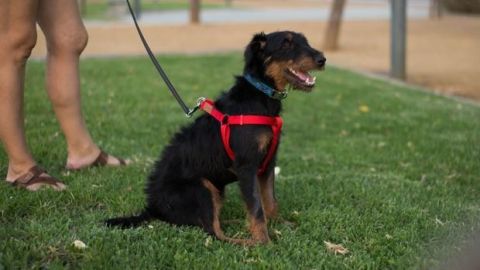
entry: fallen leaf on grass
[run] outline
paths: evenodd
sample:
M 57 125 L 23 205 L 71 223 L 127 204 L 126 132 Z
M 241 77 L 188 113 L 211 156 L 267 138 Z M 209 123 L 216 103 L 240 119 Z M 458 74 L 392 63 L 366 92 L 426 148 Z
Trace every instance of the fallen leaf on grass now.
M 327 241 L 324 241 L 326 247 L 328 251 L 332 252 L 335 254 L 339 254 L 344 255 L 350 252 L 349 251 L 349 250 L 344 247 L 343 246 L 339 244 L 335 244 Z
M 362 105 L 358 107 L 358 110 L 363 113 L 365 113 L 369 112 L 369 107 L 365 105 Z
M 274 174 L 277 178 L 279 176 L 281 169 L 279 166 L 275 166 L 274 170 Z
M 73 242 L 73 246 L 78 249 L 83 249 L 87 248 L 87 245 L 83 242 L 80 240 L 76 240 Z
M 204 246 L 207 247 L 211 245 L 212 243 L 212 238 L 211 237 L 207 237 L 204 243 Z

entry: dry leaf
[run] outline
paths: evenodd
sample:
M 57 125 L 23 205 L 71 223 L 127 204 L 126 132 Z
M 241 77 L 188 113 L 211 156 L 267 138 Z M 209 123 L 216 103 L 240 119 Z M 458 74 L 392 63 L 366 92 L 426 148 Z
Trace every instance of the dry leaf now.
M 369 112 L 369 107 L 365 105 L 360 105 L 362 106 L 359 106 L 358 110 L 363 113 L 365 113 Z
M 207 237 L 205 241 L 204 246 L 206 247 L 210 246 L 212 242 L 212 238 L 211 237 Z
M 78 249 L 83 249 L 87 248 L 86 244 L 80 240 L 76 240 L 73 242 L 73 246 Z
M 276 177 L 280 174 L 281 168 L 279 166 L 275 166 L 274 169 L 274 174 Z
M 344 247 L 343 246 L 339 244 L 335 244 L 327 241 L 324 241 L 326 247 L 328 251 L 332 252 L 335 254 L 339 254 L 344 255 L 350 252 L 349 251 L 349 250 Z

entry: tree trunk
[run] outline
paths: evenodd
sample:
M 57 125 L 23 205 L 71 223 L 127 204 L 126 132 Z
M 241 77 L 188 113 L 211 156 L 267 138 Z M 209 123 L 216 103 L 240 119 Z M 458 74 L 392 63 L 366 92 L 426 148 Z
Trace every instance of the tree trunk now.
M 334 50 L 338 49 L 338 39 L 339 35 L 343 12 L 346 0 L 334 0 L 330 15 L 326 33 L 323 48 L 326 50 Z
M 200 0 L 190 0 L 190 23 L 194 24 L 198 24 L 200 21 Z
M 430 18 L 434 19 L 438 19 L 442 17 L 442 5 L 441 0 L 430 0 L 430 8 L 429 12 L 430 14 Z
M 391 3 L 391 61 L 390 72 L 391 76 L 397 79 L 404 80 L 406 79 L 406 67 L 407 25 L 407 0 L 392 0 Z

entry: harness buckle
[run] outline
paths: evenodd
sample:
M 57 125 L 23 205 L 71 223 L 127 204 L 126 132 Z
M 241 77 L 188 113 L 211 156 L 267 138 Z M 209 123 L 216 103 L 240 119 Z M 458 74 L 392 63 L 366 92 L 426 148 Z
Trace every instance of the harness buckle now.
M 189 109 L 189 111 L 186 115 L 187 118 L 191 118 L 194 113 L 199 109 L 201 105 L 206 99 L 205 97 L 199 97 L 197 100 L 197 102 L 195 106 L 191 109 Z

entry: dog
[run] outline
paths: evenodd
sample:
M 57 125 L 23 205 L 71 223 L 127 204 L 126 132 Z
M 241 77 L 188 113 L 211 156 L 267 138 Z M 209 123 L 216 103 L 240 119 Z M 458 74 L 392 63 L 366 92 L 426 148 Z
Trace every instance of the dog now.
M 201 107 L 206 113 L 199 117 L 190 125 L 183 128 L 174 135 L 169 145 L 165 147 L 160 158 L 155 164 L 149 177 L 145 190 L 147 197 L 146 207 L 139 215 L 109 219 L 105 221 L 107 226 L 125 228 L 138 226 L 147 221 L 154 219 L 177 225 L 189 225 L 201 227 L 205 232 L 221 240 L 243 245 L 264 244 L 270 242 L 267 227 L 267 218 L 274 218 L 277 214 L 277 202 L 274 191 L 274 173 L 281 121 L 279 116 L 282 106 L 281 99 L 285 97 L 287 86 L 310 93 L 314 86 L 316 78 L 307 73 L 312 70 L 321 70 L 325 68 L 326 59 L 323 53 L 311 47 L 305 37 L 300 33 L 288 31 L 280 31 L 267 34 L 262 32 L 254 35 L 244 52 L 245 63 L 242 77 L 238 76 L 233 87 L 214 102 L 204 102 Z M 226 237 L 221 228 L 219 217 L 223 199 L 225 186 L 237 180 L 246 208 L 251 238 L 241 239 Z M 254 121 L 263 119 L 267 122 L 248 122 L 249 117 Z

